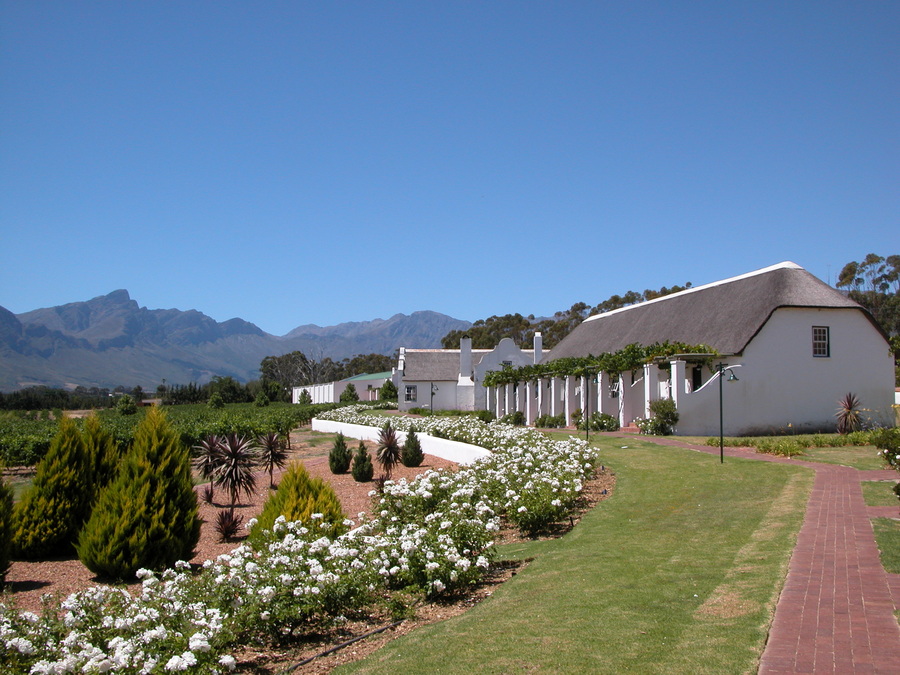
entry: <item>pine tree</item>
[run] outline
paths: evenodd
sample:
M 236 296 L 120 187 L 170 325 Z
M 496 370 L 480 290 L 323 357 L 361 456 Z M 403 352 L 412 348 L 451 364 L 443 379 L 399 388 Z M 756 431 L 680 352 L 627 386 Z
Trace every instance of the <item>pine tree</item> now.
M 93 494 L 90 458 L 83 437 L 74 420 L 64 417 L 60 420 L 59 429 L 47 453 L 38 465 L 32 487 L 15 507 L 13 517 L 13 552 L 16 557 L 31 560 L 68 554 L 88 516 Z
M 177 560 L 190 558 L 200 534 L 197 497 L 192 486 L 189 452 L 172 428 L 161 409 L 153 407 L 135 430 L 132 448 L 123 461 L 116 478 L 103 490 L 77 545 L 78 557 L 92 571 L 107 578 L 120 579 L 133 578 L 139 568 L 161 569 L 172 566 Z
M 93 471 L 93 487 L 92 502 L 96 499 L 103 487 L 110 483 L 115 476 L 119 463 L 120 455 L 117 443 L 111 433 L 103 427 L 96 414 L 91 414 L 85 421 L 83 429 L 83 437 Z
M 352 453 L 347 447 L 344 435 L 339 432 L 334 439 L 333 446 L 329 453 L 329 468 L 333 474 L 344 474 L 349 470 L 352 458 Z
M 372 479 L 374 472 L 374 467 L 372 463 L 370 454 L 369 454 L 363 441 L 360 441 L 356 452 L 353 457 L 352 467 L 351 471 L 354 479 L 358 482 L 366 482 Z
M 411 427 L 408 432 L 404 443 L 401 450 L 401 461 L 404 466 L 409 467 L 417 467 L 421 465 L 424 460 L 424 455 L 415 428 Z
M 5 583 L 5 578 L 8 571 L 11 557 L 12 547 L 13 517 L 13 493 L 12 489 L 4 480 L 0 479 L 0 589 Z

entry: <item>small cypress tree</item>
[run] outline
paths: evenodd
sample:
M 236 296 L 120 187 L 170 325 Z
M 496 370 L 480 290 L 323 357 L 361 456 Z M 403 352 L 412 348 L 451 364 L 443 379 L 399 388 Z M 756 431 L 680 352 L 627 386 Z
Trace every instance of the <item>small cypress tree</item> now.
M 404 466 L 409 467 L 417 467 L 421 465 L 424 460 L 424 455 L 415 428 L 411 427 L 408 432 L 404 443 L 401 449 L 401 461 Z
M 351 470 L 353 477 L 357 482 L 366 482 L 372 479 L 374 472 L 374 467 L 372 463 L 370 454 L 369 454 L 363 441 L 360 441 L 356 452 L 353 457 L 352 469 Z
M 250 542 L 258 545 L 265 537 L 264 532 L 271 529 L 279 516 L 284 516 L 289 522 L 298 521 L 303 522 L 305 526 L 318 533 L 334 537 L 346 531 L 346 527 L 343 523 L 345 516 L 339 500 L 333 488 L 320 478 L 311 478 L 302 463 L 294 461 L 283 475 L 277 492 L 270 493 L 251 532 Z M 320 514 L 322 518 L 313 518 L 313 514 Z M 321 527 L 322 523 L 328 524 L 325 528 Z
M 298 400 L 298 404 L 303 405 L 312 405 L 312 399 L 310 394 L 308 390 L 302 390 Z
M 132 448 L 123 461 L 115 480 L 102 491 L 92 514 L 79 539 L 77 550 L 80 559 L 89 569 L 99 575 L 115 579 L 133 578 L 139 568 L 161 569 L 172 566 L 177 560 L 190 558 L 200 534 L 197 497 L 192 485 L 189 453 L 169 423 L 163 410 L 153 407 L 135 430 Z
M 391 380 L 386 380 L 379 391 L 379 400 L 386 401 L 398 401 L 398 390 Z
M 349 382 L 346 387 L 339 397 L 339 402 L 355 402 L 359 400 L 359 397 L 354 384 Z
M 349 470 L 352 458 L 352 454 L 346 445 L 345 437 L 339 432 L 334 440 L 332 448 L 329 453 L 329 468 L 333 474 L 344 474 Z
M 0 479 L 0 589 L 5 583 L 6 575 L 9 569 L 12 549 L 13 515 L 13 493 L 12 489 L 4 480 Z
M 93 494 L 91 465 L 85 442 L 74 420 L 63 416 L 47 453 L 38 465 L 32 486 L 14 509 L 13 553 L 16 557 L 32 560 L 68 554 L 88 516 Z
M 104 428 L 96 414 L 91 414 L 85 421 L 83 428 L 83 436 L 93 472 L 93 489 L 92 502 L 98 497 L 100 490 L 112 481 L 118 468 L 120 457 L 118 445 L 110 432 Z

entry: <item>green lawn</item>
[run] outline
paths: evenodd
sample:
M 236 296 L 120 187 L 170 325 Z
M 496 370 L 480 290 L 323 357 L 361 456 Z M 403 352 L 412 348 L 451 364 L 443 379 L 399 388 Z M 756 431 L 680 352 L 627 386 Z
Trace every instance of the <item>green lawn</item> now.
M 886 572 L 894 574 L 900 574 L 900 521 L 889 518 L 873 518 L 872 522 L 877 544 L 881 554 L 881 560 Z
M 874 446 L 848 446 L 844 447 L 808 448 L 803 451 L 804 454 L 796 457 L 797 459 L 849 466 L 861 470 L 875 470 L 884 469 L 885 465 L 877 455 L 878 451 Z
M 806 468 L 733 459 L 722 465 L 715 456 L 633 440 L 603 438 L 603 462 L 618 474 L 614 494 L 582 519 L 579 525 L 563 539 L 514 546 L 502 551 L 504 557 L 535 559 L 487 600 L 462 615 L 416 631 L 392 642 L 364 661 L 334 671 L 341 673 L 499 673 L 522 672 L 559 673 L 754 673 L 813 481 L 813 472 Z
M 889 481 L 863 481 L 861 485 L 865 503 L 869 506 L 898 506 L 898 515 L 900 515 L 900 502 L 893 491 L 894 483 Z

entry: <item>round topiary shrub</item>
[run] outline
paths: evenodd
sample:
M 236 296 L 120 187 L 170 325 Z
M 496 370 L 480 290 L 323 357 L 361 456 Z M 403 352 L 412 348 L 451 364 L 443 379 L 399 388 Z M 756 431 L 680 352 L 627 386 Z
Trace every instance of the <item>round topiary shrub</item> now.
M 258 546 L 266 540 L 265 532 L 271 530 L 277 518 L 283 515 L 288 522 L 300 521 L 306 527 L 319 533 L 333 538 L 345 532 L 347 528 L 344 524 L 345 516 L 340 502 L 333 488 L 320 478 L 311 478 L 302 463 L 293 462 L 282 476 L 277 492 L 270 493 L 256 522 L 251 531 L 250 538 L 251 544 Z
M 140 568 L 159 569 L 170 567 L 177 561 L 189 559 L 199 538 L 200 528 L 197 497 L 193 489 L 189 453 L 160 408 L 151 408 L 144 420 L 136 427 L 131 451 L 125 456 L 116 478 L 101 492 L 97 503 L 78 541 L 77 550 L 80 560 L 94 573 L 111 579 L 131 579 Z
M 14 508 L 13 556 L 24 559 L 35 560 L 69 553 L 89 513 L 93 494 L 90 458 L 81 433 L 73 419 L 64 417 L 60 420 L 59 429 L 46 455 L 38 465 L 32 487 Z
M 424 456 L 418 436 L 414 427 L 411 427 L 407 433 L 406 439 L 401 449 L 401 461 L 404 466 L 409 467 L 417 467 L 421 465 L 424 460 Z

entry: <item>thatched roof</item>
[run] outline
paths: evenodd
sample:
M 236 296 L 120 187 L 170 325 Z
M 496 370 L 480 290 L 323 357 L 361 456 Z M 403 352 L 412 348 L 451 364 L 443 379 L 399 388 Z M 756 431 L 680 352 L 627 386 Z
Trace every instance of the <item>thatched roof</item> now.
M 460 361 L 460 349 L 405 349 L 405 356 L 404 381 L 456 381 L 459 375 Z M 472 361 L 473 367 L 479 363 L 483 357 L 490 350 L 476 350 L 472 349 Z
M 577 327 L 553 349 L 552 359 L 593 355 L 617 351 L 632 343 L 646 345 L 666 341 L 708 345 L 724 355 L 741 353 L 777 308 L 785 307 L 812 308 L 834 308 L 861 311 L 877 326 L 869 314 L 859 305 L 794 263 L 784 262 L 777 265 L 591 317 Z

